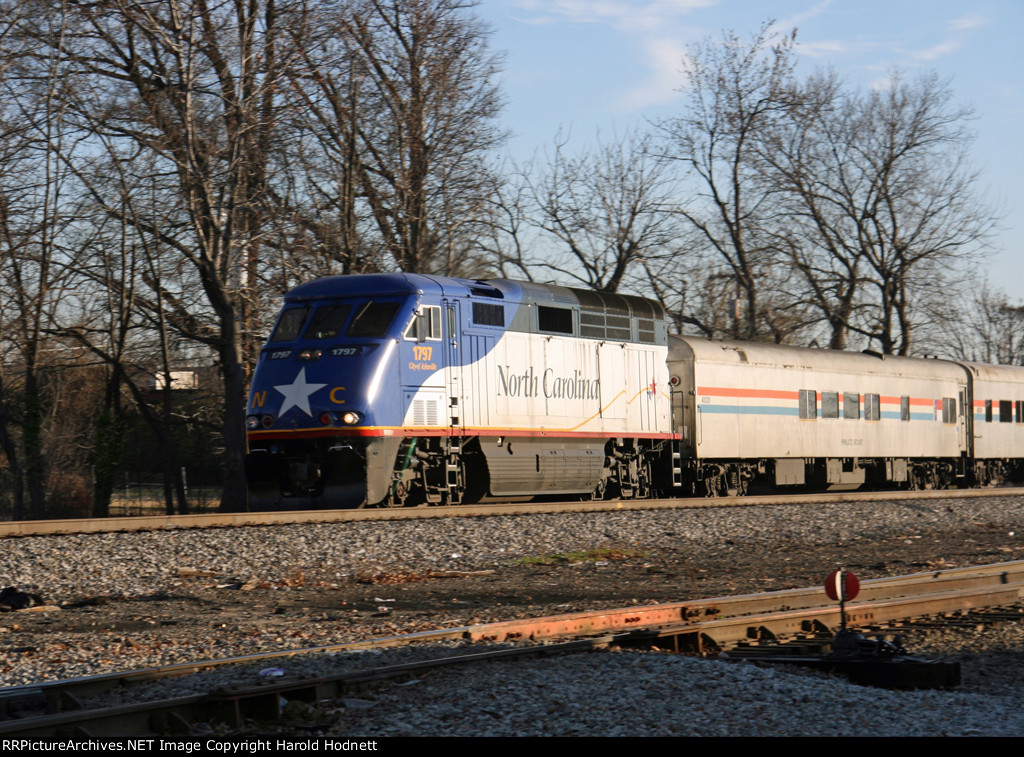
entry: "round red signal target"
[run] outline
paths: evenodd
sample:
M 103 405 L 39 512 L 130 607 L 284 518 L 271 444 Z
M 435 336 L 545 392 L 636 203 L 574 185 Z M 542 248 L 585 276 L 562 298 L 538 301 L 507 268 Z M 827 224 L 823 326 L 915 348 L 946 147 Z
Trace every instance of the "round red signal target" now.
M 848 601 L 853 599 L 858 595 L 860 587 L 859 579 L 852 573 L 842 570 L 838 570 L 830 573 L 825 582 L 825 590 L 828 597 L 835 601 L 843 600 Z

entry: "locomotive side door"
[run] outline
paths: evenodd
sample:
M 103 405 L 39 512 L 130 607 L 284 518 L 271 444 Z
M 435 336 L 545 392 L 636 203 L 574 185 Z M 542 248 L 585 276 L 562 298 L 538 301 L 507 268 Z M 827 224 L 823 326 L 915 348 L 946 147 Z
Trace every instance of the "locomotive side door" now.
M 695 389 L 693 358 L 677 361 L 673 368 L 674 372 L 672 376 L 673 431 L 680 435 L 681 454 L 685 457 L 698 457 L 698 445 L 702 441 L 698 433 L 698 415 L 699 409 Z
M 436 304 L 422 303 L 419 307 L 415 316 L 400 343 L 400 374 L 405 402 L 405 424 L 416 428 L 447 426 L 445 400 L 444 342 L 442 338 L 442 308 Z
M 446 298 L 442 300 L 444 327 L 444 353 L 446 396 L 448 407 L 448 425 L 453 436 L 462 436 L 466 422 L 464 404 L 462 395 L 463 347 L 460 342 L 461 332 L 461 303 L 456 298 Z

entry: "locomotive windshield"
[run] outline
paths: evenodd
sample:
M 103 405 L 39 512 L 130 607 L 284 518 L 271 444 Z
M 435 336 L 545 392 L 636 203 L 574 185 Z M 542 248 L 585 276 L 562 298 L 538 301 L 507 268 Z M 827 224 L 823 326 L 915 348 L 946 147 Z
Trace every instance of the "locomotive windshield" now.
M 352 309 L 351 304 L 332 306 L 324 306 L 317 309 L 303 335 L 304 340 L 320 340 L 334 338 L 340 333 L 346 322 Z
M 298 336 L 303 323 L 310 308 L 306 307 L 289 308 L 283 312 L 276 327 L 269 340 L 271 342 L 282 342 L 295 340 Z
M 346 332 L 346 336 L 361 337 L 381 337 L 385 336 L 400 306 L 399 302 L 378 302 L 370 301 L 360 306 Z
M 350 304 L 328 305 L 317 307 L 302 330 L 312 307 L 305 306 L 286 309 L 282 315 L 268 342 L 275 343 L 293 341 L 299 338 L 300 332 L 303 340 L 317 341 L 337 338 L 343 331 L 346 337 L 385 337 L 400 307 L 400 302 L 386 302 L 368 301 L 356 305 Z M 347 329 L 344 328 L 354 310 L 355 310 Z

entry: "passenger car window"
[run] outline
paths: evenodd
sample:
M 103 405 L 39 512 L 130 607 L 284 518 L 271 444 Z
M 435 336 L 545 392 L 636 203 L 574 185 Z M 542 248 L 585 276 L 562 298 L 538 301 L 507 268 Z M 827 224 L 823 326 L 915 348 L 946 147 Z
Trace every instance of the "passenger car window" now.
M 999 403 L 999 420 L 1003 423 L 1011 423 L 1013 419 L 1012 406 L 1012 402 L 1007 400 L 1001 400 Z
M 865 420 L 872 421 L 880 421 L 880 396 L 877 394 L 866 394 L 864 397 L 864 412 Z
M 817 403 L 815 390 L 800 390 L 799 395 L 799 415 L 800 419 L 817 419 Z
M 838 393 L 834 392 L 822 392 L 822 418 L 839 418 L 839 406 Z
M 860 397 L 858 393 L 845 393 L 843 397 L 843 417 L 846 419 L 860 419 Z
M 943 423 L 950 424 L 956 423 L 956 410 L 955 412 L 956 403 L 954 398 L 943 398 Z

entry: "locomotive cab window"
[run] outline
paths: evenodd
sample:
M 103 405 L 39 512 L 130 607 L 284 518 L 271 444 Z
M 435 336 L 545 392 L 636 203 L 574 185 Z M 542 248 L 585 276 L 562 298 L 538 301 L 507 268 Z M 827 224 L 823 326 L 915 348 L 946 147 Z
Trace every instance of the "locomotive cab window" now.
M 404 337 L 408 340 L 422 341 L 427 340 L 438 340 L 442 339 L 441 328 L 441 308 L 437 306 L 421 306 L 407 328 Z
M 799 415 L 800 419 L 817 419 L 817 411 L 816 390 L 800 390 L 799 395 Z
M 282 314 L 276 327 L 269 340 L 271 342 L 281 342 L 292 341 L 298 338 L 302 326 L 305 321 L 309 308 L 304 307 L 286 309 Z

